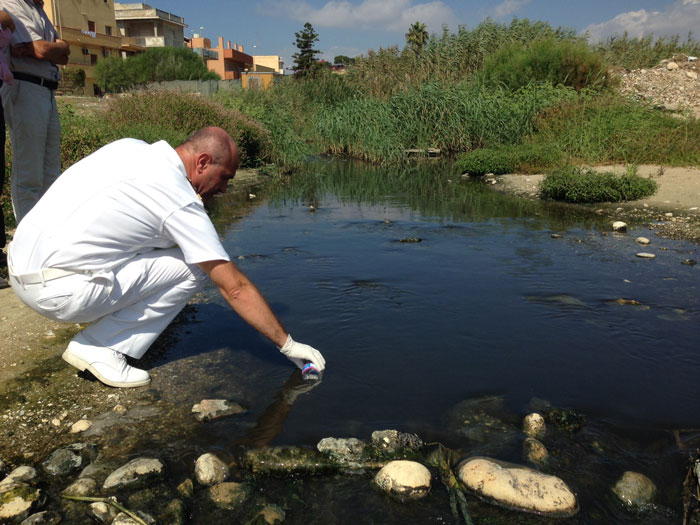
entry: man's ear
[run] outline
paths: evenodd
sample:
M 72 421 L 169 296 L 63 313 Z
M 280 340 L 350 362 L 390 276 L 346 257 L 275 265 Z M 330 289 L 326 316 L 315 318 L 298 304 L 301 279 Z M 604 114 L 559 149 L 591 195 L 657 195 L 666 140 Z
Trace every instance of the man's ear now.
M 202 152 L 197 156 L 196 165 L 198 172 L 202 172 L 206 170 L 210 166 L 212 162 L 212 158 L 210 154 L 205 152 Z

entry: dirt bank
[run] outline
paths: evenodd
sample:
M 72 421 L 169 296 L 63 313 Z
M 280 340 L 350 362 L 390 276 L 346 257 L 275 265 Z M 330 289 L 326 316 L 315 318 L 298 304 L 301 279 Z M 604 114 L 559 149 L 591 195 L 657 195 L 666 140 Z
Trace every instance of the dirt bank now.
M 633 220 L 648 223 L 657 235 L 669 238 L 682 239 L 700 243 L 700 169 L 696 168 L 665 167 L 657 165 L 643 165 L 638 168 L 638 175 L 654 178 L 658 185 L 657 193 L 648 198 L 626 203 L 582 205 L 582 207 L 607 215 L 616 220 Z M 494 190 L 531 199 L 538 199 L 538 186 L 545 175 L 529 175 L 514 174 L 495 177 Z M 621 165 L 612 166 L 596 166 L 595 170 L 624 173 L 625 167 Z

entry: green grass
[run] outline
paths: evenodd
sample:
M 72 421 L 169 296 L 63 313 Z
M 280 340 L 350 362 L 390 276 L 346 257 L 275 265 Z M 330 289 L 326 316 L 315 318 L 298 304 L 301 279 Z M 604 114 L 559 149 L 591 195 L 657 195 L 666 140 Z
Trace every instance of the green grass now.
M 578 161 L 591 164 L 615 162 L 630 164 L 655 163 L 670 165 L 700 165 L 700 120 L 693 118 L 677 118 L 615 94 L 590 95 L 585 93 L 575 99 L 547 109 L 540 116 L 536 125 L 537 131 L 532 138 L 537 143 L 555 145 L 570 157 Z
M 657 188 L 657 184 L 654 180 L 640 177 L 632 170 L 623 175 L 618 175 L 612 172 L 598 172 L 590 168 L 585 168 L 570 166 L 565 166 L 546 175 L 540 186 L 540 191 L 543 197 L 549 199 L 574 203 L 616 202 L 637 200 L 654 194 Z

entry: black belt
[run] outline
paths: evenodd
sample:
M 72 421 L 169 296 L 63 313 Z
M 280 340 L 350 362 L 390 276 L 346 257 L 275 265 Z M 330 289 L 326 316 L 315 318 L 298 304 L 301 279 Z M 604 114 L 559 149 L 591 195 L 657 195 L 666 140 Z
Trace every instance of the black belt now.
M 50 90 L 56 90 L 58 86 L 58 82 L 56 81 L 48 80 L 41 77 L 36 76 L 29 74 L 18 72 L 12 72 L 15 79 L 21 80 L 29 82 L 45 87 Z

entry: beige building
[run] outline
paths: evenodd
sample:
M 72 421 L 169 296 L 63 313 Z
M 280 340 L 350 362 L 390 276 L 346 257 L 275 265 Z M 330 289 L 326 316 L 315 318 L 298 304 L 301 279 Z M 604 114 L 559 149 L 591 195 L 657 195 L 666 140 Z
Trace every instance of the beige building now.
M 114 3 L 114 14 L 120 37 L 129 37 L 129 42 L 136 45 L 146 47 L 185 47 L 184 29 L 186 26 L 184 18 L 156 8 L 144 3 Z M 102 0 L 107 4 L 111 0 Z
M 265 55 L 263 56 L 253 56 L 254 68 L 255 71 L 266 72 L 274 72 L 283 76 L 284 72 L 283 67 L 284 63 L 279 55 Z
M 91 96 L 94 92 L 94 67 L 99 61 L 111 56 L 118 56 L 121 48 L 121 38 L 118 32 L 112 0 L 47 0 L 44 5 L 44 10 L 56 28 L 60 38 L 69 42 L 71 52 L 67 66 L 61 68 L 80 68 L 84 70 L 86 78 L 84 93 Z

